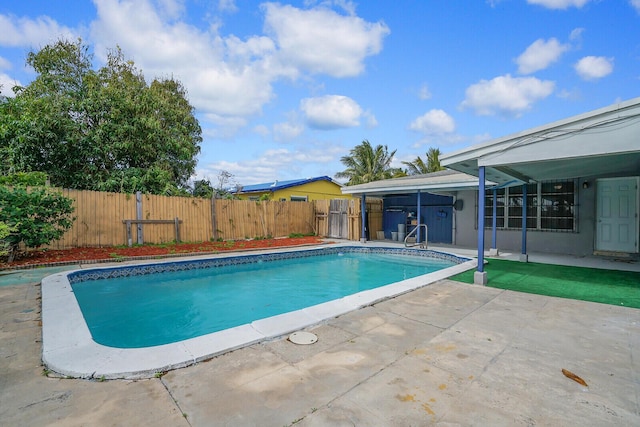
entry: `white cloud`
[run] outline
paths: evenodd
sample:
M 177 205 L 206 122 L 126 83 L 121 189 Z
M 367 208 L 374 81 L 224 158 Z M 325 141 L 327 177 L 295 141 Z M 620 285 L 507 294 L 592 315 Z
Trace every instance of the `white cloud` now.
M 218 3 L 218 9 L 223 12 L 234 13 L 238 11 L 238 9 L 235 3 L 235 0 L 219 0 Z
M 239 116 L 226 116 L 213 113 L 207 113 L 209 114 L 204 114 L 205 122 L 215 124 L 215 128 L 207 127 L 206 124 L 201 123 L 204 138 L 205 137 L 220 139 L 230 139 L 236 134 L 239 129 L 247 125 L 248 121 L 245 117 Z
M 629 0 L 630 5 L 634 8 L 635 8 L 638 13 L 640 13 L 640 0 Z
M 555 86 L 555 82 L 542 80 L 532 77 L 513 78 L 509 74 L 489 80 L 483 80 L 466 88 L 466 99 L 461 103 L 461 108 L 470 108 L 480 115 L 506 114 L 519 116 L 523 112 L 529 109 L 534 102 L 545 98 L 553 92 Z
M 312 98 L 306 98 L 301 101 L 300 106 L 301 111 L 305 114 L 306 120 L 310 127 L 318 129 L 332 129 L 345 128 L 359 126 L 359 120 L 363 113 L 361 107 L 352 99 L 346 96 L 334 95 L 327 95 L 322 97 Z
M 568 45 L 561 44 L 557 39 L 553 38 L 546 41 L 542 39 L 538 39 L 533 43 L 518 57 L 516 61 L 519 67 L 518 71 L 521 74 L 530 74 L 546 68 L 552 63 L 557 61 L 563 53 L 569 49 Z
M 356 16 L 343 16 L 329 9 L 319 8 L 304 10 L 288 5 L 281 5 L 277 3 L 266 3 L 262 5 L 265 12 L 265 31 L 274 38 L 279 49 L 279 59 L 284 63 L 314 73 L 321 73 L 336 77 L 344 77 L 357 76 L 363 72 L 365 58 L 381 52 L 383 39 L 390 31 L 383 22 L 369 23 Z
M 156 0 L 158 5 L 158 9 L 164 18 L 174 20 L 179 18 L 184 15 L 185 9 L 185 0 Z
M 275 124 L 273 130 L 274 140 L 279 141 L 286 141 L 294 139 L 304 132 L 304 127 L 302 124 L 294 122 L 284 122 Z
M 575 88 L 574 88 L 570 90 L 568 89 L 563 89 L 558 92 L 557 96 L 561 99 L 573 100 L 577 100 L 581 99 L 582 95 L 579 89 Z
M 75 40 L 78 36 L 77 32 L 65 26 L 59 24 L 54 20 L 46 16 L 42 16 L 35 19 L 25 18 L 19 18 L 12 15 L 4 15 L 0 14 L 0 41 L 0 46 L 15 47 L 27 47 L 38 46 L 49 43 L 54 42 L 59 39 Z
M 270 59 L 275 47 L 272 41 L 265 37 L 250 37 L 244 42 L 233 36 L 225 39 L 213 33 L 203 31 L 181 22 L 171 23 L 164 21 L 148 1 L 129 2 L 113 0 L 95 0 L 99 17 L 92 25 L 92 34 L 95 40 L 97 56 L 104 55 L 107 49 L 119 45 L 127 57 L 131 57 L 148 78 L 171 75 L 182 81 L 187 89 L 196 87 L 198 91 L 189 91 L 189 98 L 192 104 L 201 111 L 219 116 L 247 116 L 259 113 L 263 105 L 273 98 L 272 82 L 282 75 L 280 68 L 272 66 Z
M 425 83 L 419 88 L 418 95 L 419 99 L 424 100 L 430 99 L 432 95 L 427 84 Z
M 410 124 L 409 129 L 428 135 L 439 135 L 455 132 L 455 122 L 453 118 L 443 110 L 437 109 L 432 109 L 423 115 L 417 118 Z
M 570 35 L 569 37 L 571 41 L 581 41 L 582 35 L 585 30 L 584 28 L 578 27 L 571 31 Z
M 148 78 L 171 75 L 180 80 L 187 89 L 191 104 L 208 117 L 220 119 L 227 117 L 247 117 L 259 114 L 264 106 L 274 98 L 274 82 L 283 78 L 294 79 L 306 73 L 325 73 L 335 77 L 353 76 L 363 71 L 365 57 L 379 53 L 382 46 L 382 40 L 389 31 L 384 24 L 369 23 L 355 16 L 344 16 L 323 7 L 304 10 L 293 7 L 267 3 L 262 6 L 265 13 L 265 28 L 269 36 L 257 35 L 241 39 L 234 35 L 226 36 L 220 35 L 215 27 L 202 30 L 180 21 L 172 21 L 164 16 L 181 14 L 182 1 L 166 0 L 162 9 L 155 8 L 151 0 L 95 0 L 98 18 L 92 23 L 91 34 L 95 41 L 96 56 L 104 61 L 106 49 L 119 45 L 126 57 L 132 59 Z M 219 10 L 235 11 L 235 3 L 229 0 L 218 3 Z
M 13 86 L 22 86 L 22 84 L 8 75 L 4 73 L 0 73 L 0 95 L 7 97 L 13 97 L 16 95 L 13 91 Z
M 609 58 L 592 56 L 587 56 L 579 60 L 574 67 L 580 77 L 585 80 L 597 80 L 610 74 L 613 70 L 613 58 Z
M 313 165 L 321 171 L 318 175 L 333 175 L 333 172 L 327 172 L 328 164 L 337 160 L 344 154 L 345 150 L 343 146 L 325 142 L 304 146 L 303 150 L 299 149 L 280 148 L 267 150 L 258 156 L 250 160 L 236 162 L 222 161 L 213 162 L 205 165 L 197 171 L 197 177 L 216 176 L 223 170 L 231 173 L 235 176 L 243 176 L 241 184 L 246 185 L 267 182 L 277 179 L 295 179 L 308 176 L 309 175 L 301 175 L 302 171 L 306 166 Z
M 266 137 L 270 135 L 271 133 L 268 127 L 264 125 L 260 124 L 261 125 L 257 125 L 253 128 L 253 132 L 263 137 Z
M 528 3 L 542 6 L 551 9 L 567 9 L 571 7 L 581 8 L 582 7 L 591 0 L 527 0 Z
M 379 124 L 377 119 L 374 114 L 369 111 L 367 111 L 363 113 L 363 117 L 366 118 L 366 127 L 369 129 L 376 128 Z
M 8 70 L 13 68 L 12 63 L 8 60 L 2 57 L 0 57 L 0 70 Z

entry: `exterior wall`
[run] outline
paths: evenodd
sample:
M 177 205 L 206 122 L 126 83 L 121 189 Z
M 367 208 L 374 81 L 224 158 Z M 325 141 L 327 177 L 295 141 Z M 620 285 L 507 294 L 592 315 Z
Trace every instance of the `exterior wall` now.
M 332 182 L 322 180 L 284 189 L 278 190 L 274 192 L 254 192 L 246 194 L 240 194 L 239 197 L 244 200 L 256 197 L 258 198 L 264 194 L 272 194 L 271 200 L 278 201 L 282 199 L 289 201 L 292 196 L 303 197 L 307 197 L 307 201 L 335 199 L 351 199 L 352 195 L 346 195 L 342 194 L 341 187 Z
M 595 238 L 596 194 L 595 179 L 588 179 L 589 188 L 583 189 L 582 185 L 584 181 L 580 179 L 578 183 L 578 190 L 577 217 L 578 223 L 577 232 L 527 231 L 527 252 L 536 252 L 566 254 L 581 256 L 593 255 Z M 465 202 L 462 211 L 456 211 L 455 245 L 463 247 L 477 247 L 477 191 L 457 192 L 457 199 Z M 497 248 L 501 251 L 509 251 L 520 253 L 522 244 L 522 233 L 521 229 L 507 230 L 497 230 Z M 491 224 L 484 224 L 490 228 L 485 228 L 485 250 L 491 249 L 492 235 Z
M 448 244 L 452 243 L 453 205 L 453 197 L 421 192 L 420 223 L 428 225 L 428 241 L 434 243 L 443 243 Z M 398 231 L 398 224 L 406 224 L 406 233 L 408 233 L 413 229 L 411 219 L 416 220 L 418 219 L 412 216 L 417 214 L 417 194 L 409 194 L 401 196 L 388 196 L 384 198 L 384 212 L 383 229 L 386 239 L 392 239 L 392 232 Z M 412 214 L 411 218 L 409 216 L 410 212 Z
M 261 198 L 262 196 L 266 194 L 270 195 L 272 193 L 268 192 L 250 192 L 252 193 L 238 194 L 237 193 L 237 197 L 241 200 L 252 200 Z
M 352 199 L 351 195 L 343 195 L 340 186 L 332 182 L 321 180 L 294 187 L 287 188 L 274 192 L 273 200 L 278 200 L 283 199 L 290 200 L 291 196 L 306 197 L 308 201 L 334 199 L 346 199 L 344 198 Z

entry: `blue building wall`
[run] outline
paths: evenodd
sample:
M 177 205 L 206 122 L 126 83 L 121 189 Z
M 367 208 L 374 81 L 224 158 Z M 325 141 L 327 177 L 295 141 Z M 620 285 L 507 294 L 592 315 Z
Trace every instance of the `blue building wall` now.
M 427 225 L 428 231 L 428 241 L 434 243 L 452 243 L 453 211 L 453 197 L 438 195 L 427 193 L 421 193 L 420 223 Z M 398 224 L 406 224 L 406 230 L 407 234 L 411 229 L 410 222 L 411 218 L 416 219 L 417 213 L 417 193 L 412 195 L 392 196 L 385 197 L 383 201 L 383 226 L 386 240 L 392 238 L 392 232 L 398 232 Z

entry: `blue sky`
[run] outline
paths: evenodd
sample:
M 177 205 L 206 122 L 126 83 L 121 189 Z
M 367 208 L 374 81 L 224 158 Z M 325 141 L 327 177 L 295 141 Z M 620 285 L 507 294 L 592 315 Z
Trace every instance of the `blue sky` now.
M 394 167 L 424 155 L 430 146 L 447 153 L 493 138 L 499 137 L 640 96 L 640 0 L 405 0 L 385 1 L 310 0 L 278 3 L 246 0 L 112 0 L 22 1 L 0 0 L 0 80 L 3 95 L 11 96 L 14 84 L 27 85 L 35 76 L 25 65 L 26 54 L 58 39 L 80 37 L 92 48 L 96 67 L 103 65 L 107 50 L 119 45 L 127 58 L 132 59 L 148 78 L 174 76 L 185 85 L 204 133 L 196 176 L 216 183 L 221 170 L 232 173 L 234 185 L 330 175 L 345 169 L 339 159 L 364 140 L 396 150 Z

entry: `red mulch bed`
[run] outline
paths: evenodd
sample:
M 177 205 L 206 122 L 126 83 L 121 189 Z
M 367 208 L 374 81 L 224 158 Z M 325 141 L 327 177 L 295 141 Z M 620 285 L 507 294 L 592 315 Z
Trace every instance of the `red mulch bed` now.
M 31 251 L 18 257 L 10 264 L 0 260 L 0 269 L 25 267 L 58 264 L 69 264 L 77 262 L 112 260 L 116 261 L 134 257 L 154 257 L 173 256 L 181 254 L 213 253 L 227 251 L 239 251 L 317 244 L 324 243 L 321 239 L 314 236 L 300 237 L 254 240 L 243 240 L 218 242 L 184 243 L 177 244 L 171 243 L 159 245 L 147 245 L 128 247 L 124 246 L 112 247 L 88 247 L 59 250 L 41 250 Z

